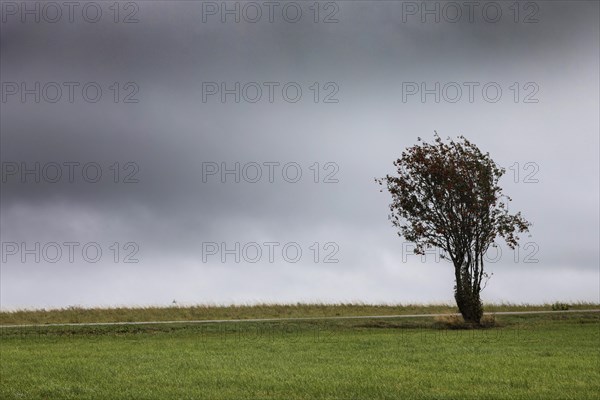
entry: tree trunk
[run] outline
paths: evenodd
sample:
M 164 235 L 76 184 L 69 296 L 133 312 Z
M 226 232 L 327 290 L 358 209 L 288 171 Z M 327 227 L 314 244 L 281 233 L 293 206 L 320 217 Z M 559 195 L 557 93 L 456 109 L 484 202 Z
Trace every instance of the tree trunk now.
M 455 298 L 456 302 L 465 322 L 473 324 L 480 325 L 480 321 L 483 315 L 483 305 L 481 301 L 479 286 L 478 284 L 474 284 L 471 275 L 472 271 L 469 270 L 468 264 L 464 263 L 460 267 L 456 267 L 456 276 L 457 280 L 455 288 Z

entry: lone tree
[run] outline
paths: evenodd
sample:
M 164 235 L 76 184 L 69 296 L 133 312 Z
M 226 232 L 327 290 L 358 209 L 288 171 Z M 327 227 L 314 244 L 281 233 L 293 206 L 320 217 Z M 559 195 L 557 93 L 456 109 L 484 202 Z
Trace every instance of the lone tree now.
M 462 136 L 458 137 L 459 141 L 442 142 L 436 131 L 434 144 L 423 142 L 405 150 L 400 158 L 394 162 L 398 175 L 375 180 L 381 185 L 385 182 L 392 197 L 390 221 L 399 229 L 398 235 L 415 244 L 415 254 L 423 254 L 426 248 L 436 247 L 443 250 L 445 257 L 450 259 L 454 266 L 455 274 L 455 299 L 465 322 L 479 324 L 483 313 L 483 307 L 480 296 L 483 278 L 489 278 L 484 271 L 483 256 L 497 236 L 501 236 L 512 250 L 518 245 L 517 232 L 527 232 L 530 225 L 519 213 L 511 215 L 502 199 L 512 200 L 504 195 L 497 183 L 506 170 L 497 166 L 487 153 L 483 154 L 478 147 Z

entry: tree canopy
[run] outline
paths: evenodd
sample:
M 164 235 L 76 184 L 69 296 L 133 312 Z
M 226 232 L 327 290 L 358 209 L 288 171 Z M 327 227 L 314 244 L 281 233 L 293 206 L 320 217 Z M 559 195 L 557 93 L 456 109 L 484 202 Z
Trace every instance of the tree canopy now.
M 436 133 L 432 144 L 424 142 L 418 137 L 420 143 L 406 149 L 394 163 L 398 174 L 375 180 L 381 185 L 385 184 L 392 197 L 390 220 L 399 230 L 398 234 L 416 245 L 415 253 L 423 255 L 426 247 L 436 247 L 442 249 L 455 266 L 457 302 L 464 318 L 479 322 L 482 311 L 465 314 L 458 298 L 466 295 L 480 305 L 479 295 L 484 274 L 483 259 L 484 254 L 497 237 L 502 237 L 510 248 L 517 247 L 519 239 L 518 233 L 527 232 L 530 225 L 518 212 L 511 216 L 506 203 L 512 200 L 504 195 L 498 183 L 505 170 L 496 165 L 488 153 L 482 153 L 477 146 L 460 135 L 457 142 L 449 138 L 445 143 Z

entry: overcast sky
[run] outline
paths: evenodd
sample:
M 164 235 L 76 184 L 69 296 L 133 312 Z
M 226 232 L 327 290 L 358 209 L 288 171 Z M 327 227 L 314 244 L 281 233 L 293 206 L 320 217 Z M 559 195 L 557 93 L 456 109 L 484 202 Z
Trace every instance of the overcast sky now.
M 505 302 L 600 301 L 599 246 L 599 2 L 587 1 L 537 1 L 511 8 L 512 2 L 476 2 L 471 10 L 462 3 L 381 1 L 283 2 L 269 6 L 261 2 L 140 1 L 120 4 L 117 14 L 112 2 L 77 3 L 72 10 L 31 2 L 2 2 L 0 36 L 2 99 L 0 112 L 2 177 L 0 203 L 2 253 L 0 308 L 128 305 L 321 301 L 384 303 L 453 302 L 453 266 L 431 254 L 423 261 L 396 233 L 387 218 L 390 198 L 373 180 L 394 171 L 393 160 L 421 137 L 431 142 L 435 129 L 442 137 L 464 135 L 507 170 L 500 183 L 511 198 L 510 210 L 519 210 L 534 225 L 517 253 L 501 245 L 501 254 L 490 251 L 486 268 L 495 274 L 482 294 L 484 301 Z

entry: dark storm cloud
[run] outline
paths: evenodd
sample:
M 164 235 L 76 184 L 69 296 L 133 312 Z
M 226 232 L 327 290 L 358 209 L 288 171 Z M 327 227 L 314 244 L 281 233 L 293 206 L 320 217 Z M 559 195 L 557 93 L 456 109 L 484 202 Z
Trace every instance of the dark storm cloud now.
M 500 279 L 490 298 L 520 301 L 552 300 L 553 289 L 563 297 L 592 299 L 597 296 L 598 266 L 598 4 L 591 2 L 539 2 L 538 24 L 514 23 L 507 6 L 499 23 L 488 23 L 477 13 L 473 23 L 420 23 L 418 14 L 402 23 L 402 2 L 339 2 L 338 24 L 315 23 L 308 17 L 294 24 L 278 19 L 273 23 L 221 23 L 213 17 L 202 23 L 202 2 L 140 2 L 138 24 L 115 24 L 109 19 L 90 23 L 24 24 L 10 20 L 1 25 L 1 82 L 81 82 L 96 82 L 104 91 L 98 104 L 82 100 L 80 91 L 74 102 L 21 103 L 16 95 L 1 104 L 1 162 L 22 164 L 78 162 L 73 183 L 64 176 L 59 182 L 19 183 L 18 173 L 1 184 L 2 241 L 96 241 L 106 248 L 113 242 L 138 242 L 141 262 L 136 265 L 104 262 L 91 265 L 3 263 L 2 274 L 2 306 L 168 302 L 176 296 L 188 301 L 235 301 L 315 299 L 393 301 L 451 300 L 450 267 L 441 263 L 421 265 L 417 256 L 402 264 L 401 244 L 386 220 L 388 197 L 373 183 L 373 177 L 392 172 L 391 161 L 418 136 L 430 137 L 435 128 L 443 137 L 465 134 L 506 168 L 519 162 L 520 183 L 514 183 L 511 169 L 503 181 L 515 204 L 535 225 L 530 240 L 538 246 L 539 264 L 525 264 L 511 254 L 490 267 L 500 276 L 525 269 L 533 278 L 548 270 L 549 277 L 529 298 L 507 291 L 514 281 Z M 301 263 L 202 263 L 201 243 L 220 242 L 300 242 L 306 254 Z M 488 103 L 479 96 L 474 102 L 420 102 L 418 95 L 403 103 L 402 82 L 497 82 L 504 90 L 501 102 Z M 220 103 L 218 95 L 202 103 L 202 82 L 238 82 L 295 82 L 304 89 L 301 101 L 289 104 L 279 94 L 274 101 Z M 218 174 L 202 178 L 205 163 L 261 164 L 263 176 L 259 182 L 221 183 Z M 310 263 L 312 242 L 339 244 L 339 264 Z M 519 82 L 522 97 L 526 81 L 537 83 L 539 104 L 513 103 L 510 85 Z M 318 81 L 321 97 L 331 92 L 323 86 L 330 81 L 338 87 L 337 103 L 314 103 L 310 86 Z M 290 184 L 281 174 L 282 165 L 297 162 L 303 173 L 301 181 Z M 104 173 L 98 183 L 87 182 L 80 167 L 94 161 Z M 526 162 L 537 163 L 539 183 L 523 183 Z M 273 183 L 268 182 L 266 162 L 278 162 Z M 137 103 L 122 103 L 123 96 L 136 89 Z M 561 286 L 564 270 L 576 277 L 571 285 Z M 113 102 L 113 82 L 119 82 L 120 102 Z M 333 170 L 338 183 L 321 182 Z M 314 183 L 314 162 L 319 162 L 319 183 Z M 127 174 L 138 182 L 123 183 Z M 92 291 L 94 280 L 104 283 Z M 120 174 L 114 183 L 116 161 Z M 145 284 L 135 283 L 143 275 Z

